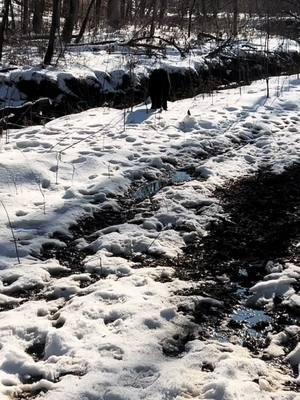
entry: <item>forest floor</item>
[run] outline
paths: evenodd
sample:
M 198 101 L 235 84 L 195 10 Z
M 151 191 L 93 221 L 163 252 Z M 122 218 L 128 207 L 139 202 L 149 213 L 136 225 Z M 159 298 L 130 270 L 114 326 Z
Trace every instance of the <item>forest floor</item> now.
M 110 400 L 232 399 L 299 400 L 300 327 L 299 267 L 300 81 L 296 76 L 270 78 L 270 98 L 266 97 L 265 81 L 258 81 L 243 87 L 169 103 L 169 112 L 148 112 L 143 104 L 129 111 L 101 108 L 59 118 L 45 125 L 10 131 L 1 139 L 0 190 L 1 199 L 0 252 L 0 326 L 1 338 L 0 361 L 0 398 Z

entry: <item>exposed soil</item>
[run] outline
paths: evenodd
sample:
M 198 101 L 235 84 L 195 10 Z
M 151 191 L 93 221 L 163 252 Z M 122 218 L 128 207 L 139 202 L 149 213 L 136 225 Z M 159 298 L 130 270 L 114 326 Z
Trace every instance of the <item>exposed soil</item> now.
M 178 273 L 181 277 L 191 279 L 199 279 L 210 274 L 214 276 L 221 274 L 228 274 L 232 282 L 243 280 L 239 271 L 243 268 L 247 271 L 246 280 L 250 286 L 265 274 L 265 265 L 268 260 L 299 262 L 300 258 L 299 248 L 294 245 L 300 237 L 300 164 L 296 165 L 279 175 L 274 174 L 267 170 L 261 171 L 257 174 L 234 183 L 229 182 L 227 186 L 215 192 L 215 196 L 219 198 L 226 215 L 224 220 L 215 222 L 210 228 L 209 235 L 187 248 L 184 258 L 185 269 L 180 268 L 181 259 L 178 264 Z
M 242 345 L 250 349 L 253 354 L 259 355 L 268 344 L 267 332 L 281 332 L 287 325 L 299 325 L 300 316 L 281 305 L 282 298 L 275 299 L 275 309 L 268 313 L 247 307 L 246 300 L 249 295 L 248 288 L 267 275 L 266 265 L 269 260 L 283 264 L 290 261 L 299 265 L 300 255 L 299 249 L 296 245 L 300 238 L 300 165 L 296 164 L 279 175 L 265 169 L 252 176 L 244 178 L 237 182 L 229 183 L 226 187 L 217 190 L 215 194 L 219 199 L 226 214 L 226 218 L 213 224 L 207 236 L 187 248 L 185 254 L 177 260 L 177 273 L 180 278 L 190 280 L 203 282 L 195 288 L 179 294 L 190 296 L 195 295 L 211 297 L 223 302 L 224 307 L 213 310 L 209 307 L 199 306 L 193 314 L 194 320 L 199 326 L 198 336 L 203 339 L 212 337 L 228 341 L 232 335 L 238 335 Z M 292 338 L 290 352 L 295 346 L 300 338 Z M 289 368 L 281 358 L 278 362 L 280 367 Z M 299 292 L 299 282 L 294 285 L 295 292 Z M 227 324 L 219 324 L 227 318 Z M 299 371 L 294 371 L 295 377 Z

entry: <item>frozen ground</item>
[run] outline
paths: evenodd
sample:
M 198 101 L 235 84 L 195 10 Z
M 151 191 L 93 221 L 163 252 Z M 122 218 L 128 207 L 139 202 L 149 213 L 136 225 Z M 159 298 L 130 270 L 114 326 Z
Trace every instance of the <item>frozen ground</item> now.
M 215 300 L 198 296 L 182 297 L 178 291 L 194 284 L 177 279 L 173 267 L 137 267 L 131 258 L 140 254 L 175 258 L 182 253 L 186 245 L 206 234 L 210 222 L 225 216 L 214 194 L 216 188 L 268 167 L 275 173 L 280 173 L 287 167 L 299 162 L 300 146 L 300 80 L 293 76 L 270 79 L 271 97 L 266 99 L 265 81 L 255 82 L 251 86 L 219 92 L 212 97 L 198 97 L 169 104 L 169 111 L 148 113 L 144 106 L 135 107 L 132 112 L 101 108 L 61 118 L 42 126 L 10 132 L 1 138 L 0 191 L 1 206 L 0 245 L 0 303 L 2 311 L 0 315 L 0 382 L 1 398 L 8 399 L 12 397 L 54 399 L 110 400 L 159 399 L 294 400 L 300 398 L 295 389 L 288 390 L 287 383 L 295 382 L 293 377 L 271 363 L 255 357 L 246 349 L 234 343 L 195 339 L 188 342 L 178 357 L 168 357 L 162 349 L 172 346 L 172 340 L 193 330 L 194 324 L 189 316 L 179 311 L 183 307 L 191 309 L 209 303 L 215 308 L 222 305 Z M 49 238 L 54 231 L 68 236 L 68 227 L 79 218 L 100 207 L 118 209 L 117 196 L 123 194 L 134 185 L 133 195 L 150 180 L 170 182 L 150 199 L 155 206 L 149 214 L 136 210 L 133 216 L 93 233 L 93 238 L 78 240 L 78 247 L 87 248 L 93 253 L 84 260 L 84 273 L 76 273 L 52 259 L 40 262 L 36 257 L 44 243 L 54 242 L 59 246 L 65 246 L 64 241 Z M 294 284 L 299 281 L 299 266 L 288 264 L 280 271 L 270 264 L 269 275 L 252 288 L 252 303 L 269 306 L 275 295 L 281 294 L 286 302 L 299 309 L 299 297 Z M 295 369 L 300 362 L 299 344 L 287 353 L 285 343 L 289 336 L 286 331 L 270 337 L 269 358 L 285 357 Z M 172 178 L 180 170 L 194 167 L 196 177 L 177 184 Z M 297 336 L 300 327 L 291 325 L 290 332 Z M 17 263 L 16 244 L 21 263 Z

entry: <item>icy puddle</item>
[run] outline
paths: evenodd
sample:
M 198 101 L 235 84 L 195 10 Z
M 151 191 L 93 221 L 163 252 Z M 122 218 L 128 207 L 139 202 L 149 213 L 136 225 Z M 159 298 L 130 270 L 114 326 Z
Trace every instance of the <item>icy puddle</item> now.
M 266 314 L 263 310 L 256 310 L 244 307 L 240 307 L 242 308 L 235 310 L 230 316 L 231 320 L 241 324 L 246 325 L 247 333 L 252 336 L 261 336 L 257 329 L 265 328 L 267 326 L 272 322 L 272 318 Z
M 194 179 L 188 172 L 183 170 L 179 170 L 171 173 L 170 176 L 147 183 L 138 189 L 134 194 L 134 199 L 139 202 L 143 201 L 148 198 L 153 196 L 159 192 L 163 188 L 170 185 L 178 184 L 190 181 Z

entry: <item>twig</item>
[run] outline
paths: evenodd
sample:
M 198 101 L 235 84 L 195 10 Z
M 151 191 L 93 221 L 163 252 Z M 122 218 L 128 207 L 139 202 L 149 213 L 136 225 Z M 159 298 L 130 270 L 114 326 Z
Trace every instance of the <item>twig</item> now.
M 4 203 L 1 199 L 0 201 L 2 206 L 4 210 L 7 217 L 7 218 L 11 233 L 14 243 L 16 253 L 16 257 L 18 261 L 19 264 L 21 264 L 20 260 L 19 253 L 17 245 L 17 240 L 15 235 L 14 232 L 10 218 L 8 212 Z
M 214 57 L 220 53 L 228 46 L 232 43 L 232 39 L 230 36 L 227 40 L 223 41 L 223 43 L 215 49 L 209 53 L 207 54 L 206 58 L 213 57 Z
M 151 40 L 155 39 L 165 43 L 169 45 L 174 47 L 180 53 L 181 57 L 185 58 L 186 57 L 186 53 L 185 50 L 180 47 L 176 44 L 174 40 L 170 39 L 166 39 L 160 36 L 147 36 L 143 37 L 130 39 L 129 41 L 119 44 L 122 46 L 137 46 L 137 42 L 139 42 L 145 40 Z

